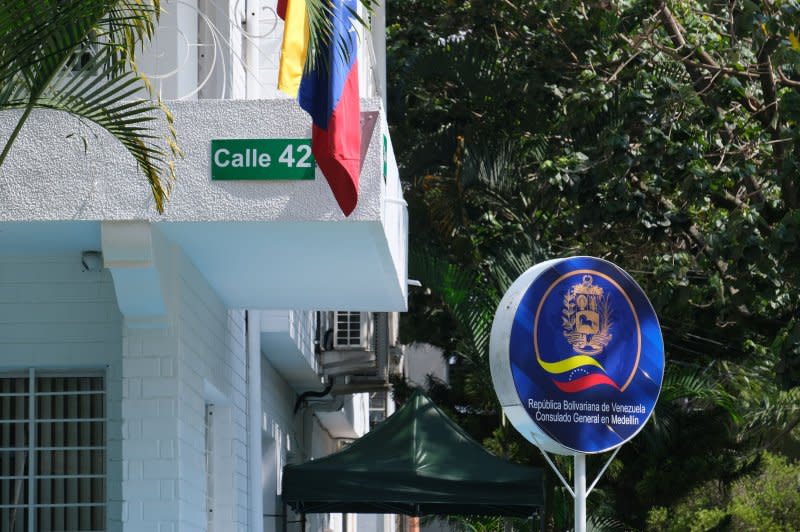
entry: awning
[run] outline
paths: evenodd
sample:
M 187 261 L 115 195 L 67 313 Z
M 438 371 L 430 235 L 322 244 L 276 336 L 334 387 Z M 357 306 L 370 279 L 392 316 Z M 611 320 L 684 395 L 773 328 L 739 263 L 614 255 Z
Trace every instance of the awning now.
M 490 515 L 527 516 L 534 515 L 544 502 L 541 470 L 512 463 L 489 453 L 446 415 L 424 394 L 417 392 L 400 410 L 342 451 L 317 460 L 284 468 L 282 498 L 298 513 L 397 513 L 411 515 Z

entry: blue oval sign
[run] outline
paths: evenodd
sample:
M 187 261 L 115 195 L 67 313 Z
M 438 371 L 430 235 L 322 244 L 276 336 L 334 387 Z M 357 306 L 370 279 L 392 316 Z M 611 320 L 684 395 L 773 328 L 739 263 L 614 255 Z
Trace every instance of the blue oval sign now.
M 506 386 L 513 385 L 513 395 L 520 401 L 515 405 L 508 405 L 508 393 L 497 392 L 505 406 L 519 406 L 538 429 L 531 431 L 528 420 L 522 420 L 524 435 L 536 443 L 536 437 L 551 441 L 548 449 L 559 453 L 568 450 L 587 453 L 601 452 L 621 445 L 640 431 L 651 414 L 661 388 L 664 366 L 664 348 L 658 320 L 652 307 L 641 289 L 629 275 L 611 263 L 593 257 L 575 257 L 550 262 L 521 287 L 517 285 L 512 309 L 506 300 L 505 320 L 512 316 L 506 349 L 493 349 L 492 356 L 507 356 L 508 364 L 498 364 L 510 371 L 510 379 L 499 379 Z M 519 430 L 520 411 L 508 416 Z M 497 346 L 495 332 L 504 328 L 496 323 L 493 329 L 493 345 Z M 493 361 L 493 376 L 497 388 L 496 365 Z

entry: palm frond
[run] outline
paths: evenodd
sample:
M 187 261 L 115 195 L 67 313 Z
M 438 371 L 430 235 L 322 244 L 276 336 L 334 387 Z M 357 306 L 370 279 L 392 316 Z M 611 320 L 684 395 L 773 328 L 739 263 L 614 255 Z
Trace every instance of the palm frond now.
M 423 286 L 430 287 L 437 293 L 448 306 L 458 305 L 467 299 L 471 290 L 477 282 L 474 272 L 450 263 L 445 259 L 439 256 L 433 250 L 413 250 L 409 258 L 409 272 L 416 278 L 422 281 Z
M 592 515 L 587 519 L 587 531 L 592 532 L 628 531 L 632 529 L 620 521 L 611 517 L 601 517 Z
M 308 59 L 306 63 L 306 70 L 314 69 L 320 61 L 323 68 L 330 68 L 331 56 L 327 53 L 333 44 L 335 53 L 344 63 L 349 63 L 350 58 L 346 43 L 343 39 L 332 44 L 331 40 L 334 24 L 331 0 L 305 0 L 309 27 L 309 38 Z M 368 28 L 368 22 L 356 11 L 348 7 L 346 11 L 349 19 L 345 24 L 360 25 Z M 358 0 L 368 14 L 372 13 L 375 6 L 379 5 L 379 0 Z
M 673 365 L 667 365 L 661 392 L 659 400 L 660 404 L 677 406 L 685 410 L 700 409 L 712 407 L 719 407 L 725 410 L 735 422 L 739 420 L 739 414 L 736 409 L 734 397 L 709 375 L 701 371 L 686 372 L 685 368 L 679 368 Z
M 39 107 L 69 112 L 98 124 L 114 136 L 132 155 L 148 179 L 157 209 L 162 212 L 170 191 L 169 185 L 175 177 L 168 155 L 154 145 L 153 141 L 159 138 L 148 124 L 156 119 L 159 106 L 150 100 L 131 100 L 142 88 L 136 75 L 131 70 L 115 76 L 109 71 L 96 74 L 97 70 L 109 64 L 105 55 L 113 53 L 108 48 L 94 57 L 77 75 L 71 74 L 66 81 L 68 85 L 61 89 L 43 95 L 38 102 Z M 166 185 L 161 184 L 160 175 L 165 175 L 169 178 Z M 174 130 L 169 135 L 174 138 Z M 92 90 L 93 83 L 98 86 Z
M 127 149 L 147 178 L 158 210 L 162 212 L 174 178 L 174 158 L 180 156 L 172 115 L 160 100 L 142 99 L 142 93 L 153 95 L 148 81 L 138 70 L 134 60 L 137 47 L 153 36 L 160 11 L 160 0 L 73 0 L 30 2 L 23 0 L 1 0 L 0 6 L 0 109 L 24 109 L 23 113 L 0 155 L 0 165 L 4 161 L 19 131 L 33 109 L 40 108 L 63 111 L 93 122 L 108 131 Z M 167 123 L 163 137 L 155 127 L 159 113 Z
M 463 354 L 472 359 L 488 359 L 489 340 L 494 313 L 500 298 L 499 292 L 476 271 L 451 263 L 440 257 L 434 252 L 428 250 L 421 253 L 412 253 L 409 262 L 410 272 L 438 295 L 458 324 L 464 336 L 460 349 Z
M 796 387 L 786 390 L 780 390 L 762 397 L 761 401 L 747 413 L 745 427 L 747 433 L 751 436 L 756 436 L 768 439 L 776 439 L 776 434 L 780 437 L 788 436 L 798 425 L 798 416 L 800 416 L 800 387 Z

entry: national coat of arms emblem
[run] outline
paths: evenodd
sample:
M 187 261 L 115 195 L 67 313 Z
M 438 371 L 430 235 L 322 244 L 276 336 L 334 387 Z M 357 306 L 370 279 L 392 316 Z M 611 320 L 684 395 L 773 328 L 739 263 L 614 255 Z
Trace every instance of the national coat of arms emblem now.
M 564 297 L 562 314 L 563 334 L 576 353 L 591 356 L 599 356 L 614 336 L 610 332 L 612 327 L 611 316 L 611 307 L 608 295 L 604 295 L 603 288 L 593 284 L 592 275 L 583 275 L 581 282 L 574 285 L 567 291 Z
M 635 280 L 618 266 L 598 258 L 581 256 L 546 261 L 529 269 L 512 284 L 499 304 L 492 328 L 490 343 L 490 359 L 493 381 L 501 403 L 511 422 L 526 437 L 544 451 L 565 454 L 606 452 L 629 440 L 642 430 L 654 409 L 664 376 L 664 344 L 655 310 Z

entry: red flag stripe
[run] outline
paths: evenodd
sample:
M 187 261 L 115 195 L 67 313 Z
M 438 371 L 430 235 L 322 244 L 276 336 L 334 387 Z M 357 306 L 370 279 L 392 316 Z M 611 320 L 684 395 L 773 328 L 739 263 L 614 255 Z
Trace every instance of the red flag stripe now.
M 284 21 L 286 17 L 286 13 L 287 5 L 288 0 L 278 0 L 276 10 L 279 17 Z
M 346 79 L 342 93 L 328 122 L 327 131 L 314 125 L 312 132 L 312 151 L 317 164 L 326 178 L 341 209 L 346 216 L 352 213 L 357 203 L 360 168 L 361 142 L 360 105 L 358 87 L 358 64 L 355 60 Z
M 553 380 L 554 384 L 562 391 L 569 393 L 573 393 L 581 391 L 600 385 L 608 385 L 618 390 L 620 390 L 616 383 L 607 376 L 602 374 L 591 374 L 576 379 L 572 381 L 564 382 Z

